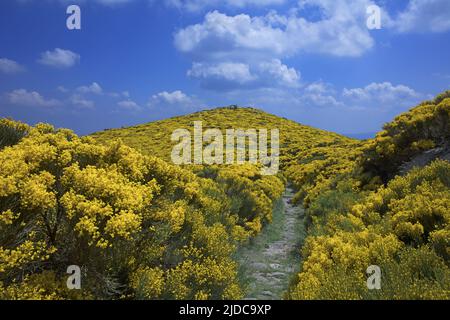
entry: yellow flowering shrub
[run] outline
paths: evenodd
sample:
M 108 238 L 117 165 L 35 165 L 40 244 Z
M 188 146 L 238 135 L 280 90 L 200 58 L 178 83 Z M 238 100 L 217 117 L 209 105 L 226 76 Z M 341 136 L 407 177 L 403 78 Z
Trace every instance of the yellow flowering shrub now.
M 450 164 L 445 161 L 437 161 L 426 167 L 411 171 L 408 175 L 391 180 L 386 187 L 380 187 L 378 191 L 367 194 L 364 198 L 351 196 L 351 192 L 347 187 L 347 193 L 342 192 L 338 200 L 330 197 L 334 190 L 324 194 L 311 206 L 310 210 L 324 209 L 327 213 L 324 218 L 313 223 L 313 229 L 303 248 L 302 254 L 304 258 L 301 271 L 289 293 L 289 298 L 300 299 L 450 299 L 449 267 L 450 221 Z M 379 265 L 383 272 L 382 289 L 373 291 L 367 289 L 365 282 L 367 278 L 366 268 L 371 265 Z M 345 201 L 349 195 L 353 201 Z M 321 203 L 326 200 L 330 207 Z
M 372 140 L 358 141 L 336 134 L 312 128 L 250 108 L 221 108 L 134 127 L 106 131 L 80 138 L 68 129 L 56 130 L 49 124 L 39 124 L 33 127 L 6 119 L 0 119 L 0 290 L 4 299 L 238 299 L 244 296 L 238 275 L 234 252 L 238 246 L 257 234 L 271 221 L 274 203 L 280 198 L 288 181 L 297 190 L 293 201 L 305 205 L 308 236 L 302 251 L 301 270 L 293 280 L 286 297 L 294 299 L 422 299 L 449 298 L 450 216 L 450 168 L 448 162 L 440 161 L 397 177 L 401 164 L 430 149 L 447 147 L 450 140 L 450 96 L 447 92 L 398 117 Z M 170 163 L 171 133 L 178 128 L 192 129 L 193 122 L 201 119 L 205 128 L 280 129 L 280 173 L 275 176 L 262 176 L 257 165 L 215 165 L 175 166 Z M 82 292 L 70 291 L 64 285 L 66 266 L 80 265 L 83 271 Z M 366 285 L 366 268 L 373 263 L 383 269 L 382 290 L 370 291 Z
M 35 127 L 24 126 L 24 134 L 3 144 L 0 153 L 0 280 L 4 299 L 34 299 L 129 298 L 152 299 L 171 298 L 220 299 L 226 297 L 240 298 L 242 293 L 237 277 L 237 267 L 232 258 L 237 242 L 244 241 L 244 226 L 227 195 L 227 188 L 212 179 L 199 177 L 192 172 L 169 164 L 157 158 L 143 155 L 117 141 L 104 146 L 95 144 L 92 138 L 80 138 L 67 129 L 56 130 L 48 125 L 40 124 Z M 82 292 L 68 290 L 65 285 L 67 267 L 74 264 L 82 267 Z M 273 198 L 282 192 L 283 183 L 273 179 L 275 190 L 268 184 L 259 187 Z M 270 200 L 259 203 L 255 198 L 250 209 L 255 213 L 264 205 L 264 214 L 269 215 Z M 11 131 L 22 129 L 22 124 L 6 120 L 0 122 L 0 128 L 12 127 Z
M 433 99 L 423 103 L 389 122 L 375 139 L 364 142 L 358 152 L 348 159 L 348 169 L 335 173 L 321 188 L 314 187 L 326 181 L 316 173 L 327 160 L 319 152 L 314 159 L 319 166 L 303 166 L 300 161 L 288 168 L 301 173 L 301 180 L 318 175 L 319 181 L 307 184 L 299 194 L 308 206 L 307 215 L 309 234 L 302 252 L 303 260 L 300 272 L 290 287 L 288 298 L 297 299 L 450 299 L 449 264 L 450 248 L 450 165 L 448 161 L 437 160 L 424 167 L 399 171 L 403 164 L 431 149 L 446 150 L 450 136 L 450 90 Z M 382 290 L 368 290 L 366 284 L 366 268 L 370 265 L 378 265 L 382 271 Z
M 134 289 L 137 299 L 149 300 L 150 299 L 155 299 L 161 296 L 165 287 L 165 282 L 164 271 L 158 268 L 147 268 L 149 267 L 139 269 L 131 275 L 131 287 Z
M 74 300 L 78 300 L 82 299 L 89 300 L 93 298 L 87 290 L 69 290 L 66 285 L 66 278 L 58 276 L 52 271 L 47 270 L 40 273 L 33 274 L 25 277 L 21 282 L 16 282 L 14 281 L 7 287 L 3 289 L 0 283 L 0 299 L 15 300 L 62 300 L 67 299 Z
M 376 176 L 380 176 L 384 182 L 394 177 L 402 163 L 409 161 L 412 157 L 432 148 L 445 146 L 448 142 L 450 138 L 450 90 L 438 95 L 434 100 L 424 102 L 409 111 L 398 116 L 391 122 L 385 125 L 384 130 L 377 134 L 377 137 L 365 145 L 364 150 L 364 157 L 361 158 L 361 165 L 364 171 Z

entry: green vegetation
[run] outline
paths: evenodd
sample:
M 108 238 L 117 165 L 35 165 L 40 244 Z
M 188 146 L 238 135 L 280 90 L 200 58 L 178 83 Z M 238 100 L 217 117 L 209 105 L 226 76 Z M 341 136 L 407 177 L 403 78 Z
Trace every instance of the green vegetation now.
M 385 125 L 384 130 L 380 132 L 374 140 L 370 141 L 366 147 L 362 161 L 362 166 L 365 171 L 378 176 L 385 182 L 394 177 L 397 173 L 400 165 L 414 156 L 437 146 L 448 147 L 450 140 L 450 90 L 436 97 L 433 101 L 427 101 L 407 112 L 398 116 L 394 121 Z
M 104 146 L 94 144 L 93 138 L 79 138 L 67 129 L 55 130 L 50 125 L 40 124 L 33 128 L 26 127 L 26 134 L 13 145 L 4 147 L 0 153 L 0 298 L 7 299 L 207 299 L 235 299 L 243 296 L 237 277 L 237 267 L 232 257 L 237 245 L 261 229 L 262 219 L 270 220 L 272 207 L 283 191 L 283 182 L 275 177 L 260 177 L 256 168 L 237 169 L 233 176 L 231 167 L 218 175 L 219 184 L 210 179 L 199 177 L 191 172 L 169 164 L 157 158 L 143 155 L 119 142 L 111 142 Z M 66 289 L 67 267 L 74 264 L 81 266 L 83 274 L 82 291 Z M 24 125 L 4 120 L 1 127 L 10 127 L 9 132 L 23 132 Z
M 369 192 L 360 200 L 361 195 L 356 194 L 350 189 L 342 186 L 319 197 L 314 204 L 315 213 L 318 207 L 327 208 L 321 213 L 322 217 L 314 224 L 302 252 L 304 260 L 295 285 L 291 288 L 290 297 L 294 299 L 369 299 L 373 298 L 390 299 L 434 299 L 450 298 L 450 269 L 448 265 L 450 229 L 450 163 L 443 161 L 438 161 L 423 169 L 417 169 L 404 177 L 397 177 L 375 192 Z M 382 290 L 368 291 L 366 284 L 366 268 L 371 265 L 379 265 L 383 271 Z
M 211 128 L 217 128 L 223 132 L 227 129 L 280 129 L 280 164 L 285 177 L 291 181 L 297 191 L 296 200 L 299 202 L 303 200 L 307 203 L 331 182 L 331 178 L 340 173 L 351 171 L 353 162 L 362 151 L 362 142 L 333 133 L 299 124 L 293 121 L 278 117 L 253 108 L 247 108 L 225 107 L 193 114 L 145 124 L 133 127 L 103 131 L 92 135 L 94 139 L 101 143 L 106 143 L 118 139 L 145 154 L 153 155 L 170 162 L 171 146 L 175 144 L 169 140 L 174 130 L 181 128 L 193 131 L 194 121 L 202 121 L 204 130 Z
M 300 272 L 291 287 L 289 297 L 293 299 L 450 299 L 450 165 L 448 161 L 437 160 L 425 167 L 417 167 L 404 176 L 397 175 L 401 164 L 432 148 L 447 148 L 450 134 L 450 93 L 446 92 L 430 102 L 425 102 L 386 125 L 384 129 L 374 140 L 368 141 L 363 153 L 353 165 L 353 171 L 335 177 L 328 190 L 323 190 L 310 204 L 308 209 L 309 235 L 302 251 L 303 261 Z M 379 265 L 383 273 L 381 290 L 368 290 L 366 283 L 366 268 L 371 265 Z
M 236 250 L 261 234 L 262 229 L 275 219 L 275 224 L 261 236 L 264 241 L 278 241 L 282 215 L 271 216 L 288 182 L 295 188 L 294 203 L 304 207 L 308 235 L 300 254 L 299 273 L 291 281 L 287 298 L 295 299 L 450 299 L 450 165 L 448 161 L 438 160 L 400 176 L 398 171 L 403 164 L 431 149 L 448 149 L 450 138 L 450 93 L 446 92 L 432 101 L 425 102 L 387 124 L 375 139 L 363 142 L 306 126 L 250 108 L 220 108 L 133 127 L 103 131 L 82 139 L 66 129 L 55 130 L 51 125 L 40 124 L 33 127 L 7 119 L 0 120 L 0 299 L 237 299 L 245 296 L 245 289 L 239 276 Z M 281 173 L 276 176 L 262 176 L 256 165 L 176 166 L 170 163 L 171 133 L 180 128 L 193 130 L 193 122 L 202 120 L 204 129 L 280 129 Z M 66 268 L 73 264 L 82 266 L 83 291 L 71 291 L 66 288 Z M 379 265 L 383 271 L 382 290 L 367 290 L 366 270 L 369 265 Z
M 286 292 L 293 274 L 298 271 L 299 267 L 300 257 L 298 251 L 305 237 L 305 233 L 303 219 L 303 211 L 301 207 L 295 206 L 288 201 L 292 199 L 292 191 L 289 187 L 282 200 L 279 201 L 274 209 L 273 220 L 271 224 L 266 226 L 263 231 L 246 245 L 241 247 L 238 251 L 236 258 L 240 266 L 240 273 L 241 281 L 245 286 L 246 298 L 253 299 L 281 299 Z

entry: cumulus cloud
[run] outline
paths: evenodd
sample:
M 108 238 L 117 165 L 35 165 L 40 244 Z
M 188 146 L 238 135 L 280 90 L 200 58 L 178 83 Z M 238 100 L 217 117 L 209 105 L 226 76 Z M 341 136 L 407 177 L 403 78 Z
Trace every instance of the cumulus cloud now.
M 99 95 L 103 94 L 103 90 L 101 86 L 96 82 L 94 82 L 90 85 L 86 86 L 81 86 L 77 88 L 77 91 L 84 94 L 95 94 Z
M 136 104 L 135 106 L 130 99 L 130 95 L 128 91 L 118 92 L 109 92 L 103 89 L 103 87 L 97 82 L 93 82 L 88 85 L 83 85 L 75 88 L 71 88 L 61 85 L 56 88 L 59 93 L 66 95 L 66 101 L 76 107 L 93 109 L 97 104 L 115 104 L 124 109 L 137 109 L 141 107 Z
M 61 48 L 57 48 L 52 51 L 47 51 L 41 54 L 41 58 L 37 61 L 41 64 L 57 68 L 69 68 L 73 66 L 80 61 L 80 55 L 76 53 L 69 50 L 59 49 Z
M 155 100 L 170 104 L 183 103 L 191 103 L 192 99 L 187 95 L 181 91 L 179 90 L 175 90 L 177 91 L 170 92 L 164 91 L 159 93 L 152 96 L 152 99 Z
M 194 63 L 192 67 L 188 72 L 189 77 L 199 78 L 205 80 L 216 80 L 223 81 L 240 85 L 251 82 L 256 78 L 251 74 L 249 65 L 243 63 L 225 62 L 215 64 L 209 63 Z
M 205 88 L 216 90 L 230 90 L 238 88 L 244 88 L 267 87 L 276 86 L 295 87 L 299 86 L 300 77 L 300 73 L 296 70 L 285 65 L 279 59 L 272 59 L 272 60 L 253 63 L 249 64 L 240 62 L 201 63 L 194 63 L 188 74 L 191 77 L 200 79 Z
M 192 111 L 200 108 L 204 105 L 200 100 L 193 96 L 191 96 L 179 90 L 171 92 L 165 91 L 155 94 L 151 96 L 147 106 L 154 109 L 165 109 L 170 108 L 170 110 L 175 110 Z
M 142 109 L 137 103 L 129 99 L 127 100 L 120 101 L 116 104 L 122 109 L 133 111 L 138 111 Z
M 46 99 L 39 93 L 35 91 L 28 91 L 25 89 L 17 89 L 7 94 L 8 99 L 11 104 L 23 106 L 42 107 L 55 107 L 61 105 L 61 102 L 55 99 Z
M 341 101 L 339 101 L 339 97 L 336 91 L 331 84 L 326 83 L 322 81 L 312 83 L 308 84 L 301 92 L 300 96 L 300 100 L 306 105 L 314 107 L 343 107 L 344 103 Z
M 256 88 L 248 91 L 238 90 L 232 91 L 224 95 L 230 103 L 266 108 L 279 111 L 290 115 L 295 114 L 302 117 L 308 117 L 310 113 L 322 118 L 325 122 L 332 123 L 333 115 L 337 116 L 347 113 L 350 117 L 357 113 L 362 116 L 364 112 L 378 116 L 377 121 L 387 121 L 382 115 L 388 113 L 394 115 L 404 111 L 430 97 L 404 85 L 394 85 L 388 82 L 372 83 L 360 88 L 344 89 L 338 89 L 333 84 L 322 81 L 318 81 L 304 85 L 300 89 L 278 88 Z M 325 111 L 330 117 L 323 117 Z M 320 127 L 319 123 L 314 124 Z
M 226 54 L 229 56 L 233 54 L 238 55 L 241 50 L 245 50 L 247 54 L 250 51 L 261 51 L 279 55 L 289 51 L 289 47 L 284 30 L 273 27 L 265 17 L 254 17 L 244 14 L 234 16 L 230 16 L 216 11 L 207 13 L 202 23 L 189 26 L 177 32 L 174 39 L 176 48 L 182 52 L 189 53 L 198 56 L 212 57 Z
M 316 81 L 318 82 L 311 83 L 306 86 L 304 90 L 305 92 L 310 93 L 322 93 L 320 94 L 326 93 L 331 91 L 331 85 L 323 82 L 324 81 Z
M 252 16 L 247 14 L 229 15 L 216 11 L 207 13 L 200 23 L 188 26 L 176 32 L 174 36 L 174 45 L 181 52 L 192 58 L 194 62 L 188 73 L 190 77 L 200 79 L 202 86 L 209 89 L 229 91 L 233 89 L 277 88 L 286 87 L 296 88 L 300 86 L 301 72 L 287 65 L 281 60 L 308 53 L 321 54 L 343 57 L 358 57 L 373 47 L 374 41 L 366 25 L 366 8 L 374 2 L 370 0 L 301 0 L 294 9 L 283 15 L 273 11 L 263 16 Z M 309 19 L 305 12 L 310 12 L 311 8 L 319 12 L 320 18 Z
M 232 16 L 216 11 L 211 12 L 206 15 L 202 23 L 189 26 L 178 31 L 175 35 L 175 47 L 182 52 L 202 57 L 237 56 L 256 54 L 280 58 L 304 52 L 319 53 L 341 56 L 359 56 L 374 46 L 374 42 L 366 25 L 366 7 L 372 2 L 368 0 L 362 0 L 355 2 L 344 0 L 325 1 L 321 0 L 304 0 L 304 4 L 316 7 L 322 12 L 323 19 L 316 21 L 307 20 L 297 12 L 290 15 L 282 15 L 272 12 L 265 16 L 252 17 L 246 14 Z
M 290 87 L 298 87 L 301 76 L 299 72 L 293 68 L 290 68 L 284 64 L 278 59 L 273 59 L 267 62 L 266 61 L 259 64 L 259 73 L 266 75 L 270 78 L 275 79 L 280 85 Z
M 450 1 L 446 0 L 411 0 L 405 10 L 399 14 L 393 23 L 394 28 L 401 32 L 417 32 L 421 33 L 432 32 L 444 32 L 450 30 Z
M 363 88 L 343 89 L 343 97 L 347 98 L 354 103 L 375 104 L 409 104 L 410 101 L 420 99 L 422 95 L 406 85 L 394 85 L 389 82 L 384 82 L 382 83 L 372 83 Z
M 25 68 L 15 61 L 5 58 L 1 58 L 0 61 L 0 73 L 10 74 L 14 74 L 22 72 L 26 69 Z
M 75 106 L 88 109 L 91 109 L 95 107 L 95 102 L 91 100 L 89 100 L 78 94 L 73 94 L 69 99 L 70 103 L 71 103 Z

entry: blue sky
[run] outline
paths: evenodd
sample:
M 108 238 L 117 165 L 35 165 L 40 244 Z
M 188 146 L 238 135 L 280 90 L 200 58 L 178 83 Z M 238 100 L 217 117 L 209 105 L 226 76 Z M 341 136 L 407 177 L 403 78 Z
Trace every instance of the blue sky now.
M 5 0 L 0 2 L 0 115 L 31 123 L 48 122 L 58 127 L 69 127 L 81 135 L 108 128 L 126 126 L 193 112 L 202 109 L 232 104 L 251 106 L 313 126 L 346 134 L 376 132 L 396 115 L 422 101 L 450 88 L 450 0 L 394 0 L 390 1 L 352 0 L 152 0 Z M 77 4 L 81 7 L 82 30 L 68 30 L 66 26 L 68 4 Z M 366 8 L 374 3 L 381 8 L 381 30 L 368 30 Z

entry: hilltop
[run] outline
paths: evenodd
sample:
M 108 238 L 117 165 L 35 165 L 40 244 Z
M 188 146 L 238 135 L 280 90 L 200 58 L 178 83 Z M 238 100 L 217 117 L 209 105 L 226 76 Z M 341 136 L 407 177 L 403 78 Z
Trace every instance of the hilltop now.
M 310 147 L 316 144 L 325 143 L 334 143 L 338 144 L 351 142 L 353 140 L 335 133 L 325 131 L 297 123 L 294 121 L 276 116 L 255 108 L 246 107 L 228 106 L 194 113 L 139 125 L 135 126 L 115 129 L 110 129 L 90 135 L 98 141 L 103 143 L 116 139 L 120 139 L 126 144 L 140 151 L 145 154 L 155 155 L 165 160 L 170 161 L 170 154 L 171 148 L 174 144 L 170 139 L 171 133 L 177 129 L 188 129 L 192 130 L 194 121 L 202 121 L 204 130 L 211 128 L 216 128 L 223 131 L 234 128 L 247 129 L 253 128 L 280 129 L 280 139 L 282 145 L 295 143 L 296 141 L 305 143 Z M 310 141 L 313 136 L 316 141 Z
M 125 144 L 138 150 L 145 154 L 156 156 L 170 162 L 170 154 L 175 142 L 171 142 L 171 133 L 177 129 L 184 129 L 193 130 L 194 121 L 202 121 L 204 130 L 211 128 L 217 128 L 224 132 L 228 129 L 279 129 L 280 135 L 280 165 L 286 177 L 290 179 L 298 191 L 297 200 L 304 197 L 306 193 L 313 191 L 317 193 L 334 175 L 352 169 L 352 164 L 359 153 L 363 142 L 331 132 L 300 124 L 294 121 L 276 116 L 255 108 L 242 108 L 233 106 L 209 110 L 126 128 L 108 130 L 96 133 L 92 135 L 95 140 L 103 144 L 119 139 Z

